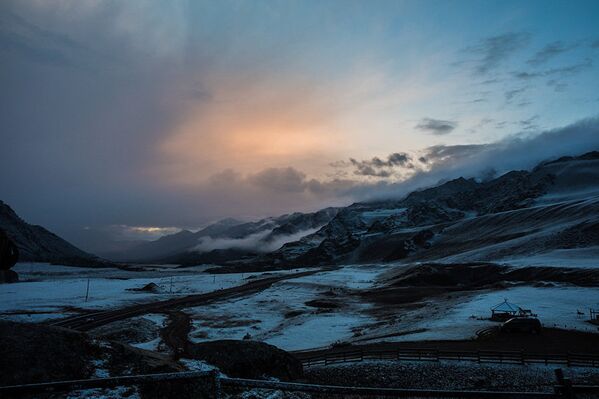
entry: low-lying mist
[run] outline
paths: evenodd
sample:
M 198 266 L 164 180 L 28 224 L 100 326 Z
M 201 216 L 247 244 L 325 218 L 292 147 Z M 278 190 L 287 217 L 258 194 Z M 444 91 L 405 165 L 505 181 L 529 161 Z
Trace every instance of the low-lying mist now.
M 273 230 L 267 230 L 248 235 L 242 238 L 220 238 L 204 237 L 200 239 L 200 243 L 189 251 L 208 252 L 215 250 L 235 249 L 244 250 L 255 252 L 271 252 L 278 249 L 282 246 L 287 243 L 296 241 L 319 230 L 322 227 L 318 227 L 309 229 L 302 230 L 292 234 L 270 236 Z

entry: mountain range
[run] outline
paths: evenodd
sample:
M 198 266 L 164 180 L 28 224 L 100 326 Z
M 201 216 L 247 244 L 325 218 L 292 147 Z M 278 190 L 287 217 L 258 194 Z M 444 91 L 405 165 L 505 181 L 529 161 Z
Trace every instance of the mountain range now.
M 150 241 L 130 244 L 125 250 L 101 254 L 114 261 L 139 263 L 210 264 L 217 265 L 221 271 L 240 270 L 258 270 L 334 264 L 403 261 L 499 261 L 511 258 L 547 255 L 560 251 L 595 253 L 599 247 L 599 152 L 595 151 L 576 157 L 566 157 L 541 163 L 531 171 L 512 171 L 492 179 L 482 180 L 460 178 L 444 182 L 436 186 L 413 192 L 403 198 L 357 203 L 341 208 L 328 208 L 312 213 L 295 213 L 249 222 L 226 219 L 195 232 L 185 230 Z M 26 224 L 3 202 L 0 207 L 0 226 L 13 236 L 27 260 L 60 261 L 65 258 L 71 264 L 80 259 L 89 262 L 96 258 L 79 250 L 41 227 Z

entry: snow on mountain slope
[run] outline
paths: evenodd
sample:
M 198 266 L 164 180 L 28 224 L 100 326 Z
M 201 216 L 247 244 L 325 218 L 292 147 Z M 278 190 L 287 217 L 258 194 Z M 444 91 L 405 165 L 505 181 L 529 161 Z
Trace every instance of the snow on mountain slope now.
M 412 193 L 402 200 L 394 200 L 355 204 L 340 210 L 336 217 L 316 233 L 301 240 L 287 244 L 279 250 L 258 260 L 263 264 L 269 263 L 307 265 L 356 262 L 435 260 L 440 261 L 488 261 L 542 254 L 557 250 L 599 246 L 599 151 L 576 157 L 569 157 L 541 164 L 531 171 L 513 171 L 485 182 L 459 178 L 435 187 Z
M 504 212 L 476 217 L 458 222 L 446 228 L 435 237 L 429 250 L 422 251 L 414 257 L 422 260 L 441 259 L 450 262 L 479 261 L 494 261 L 517 256 L 528 256 L 561 249 L 582 248 L 599 244 L 599 196 L 588 199 L 571 201 Z

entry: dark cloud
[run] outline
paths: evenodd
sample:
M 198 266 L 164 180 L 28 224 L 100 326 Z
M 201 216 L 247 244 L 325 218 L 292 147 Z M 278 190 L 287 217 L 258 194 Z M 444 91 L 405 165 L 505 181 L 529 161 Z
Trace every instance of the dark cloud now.
M 563 78 L 573 76 L 586 70 L 592 68 L 593 64 L 592 60 L 590 58 L 586 58 L 586 59 L 579 63 L 550 69 L 543 71 L 525 71 L 513 72 L 512 74 L 515 78 L 525 80 L 529 80 L 538 78 L 542 77 L 557 76 Z
M 397 172 L 392 169 L 395 168 L 403 168 L 410 169 L 414 168 L 412 157 L 406 153 L 392 153 L 384 160 L 378 157 L 374 157 L 369 160 L 356 161 L 358 160 L 351 158 L 349 164 L 355 168 L 354 174 L 356 175 L 385 178 L 393 176 Z
M 300 192 L 305 190 L 306 186 L 306 174 L 291 167 L 285 168 L 269 168 L 255 174 L 253 174 L 248 177 L 248 181 L 253 184 L 273 191 L 292 192 Z
M 394 153 L 390 155 L 389 154 L 387 161 L 387 165 L 390 166 L 410 166 L 411 156 L 405 153 Z
M 430 118 L 423 118 L 414 128 L 431 133 L 437 135 L 442 135 L 447 134 L 453 131 L 457 127 L 458 123 L 454 121 L 434 119 Z
M 512 74 L 515 78 L 524 80 L 528 80 L 537 78 L 543 76 L 543 73 L 537 72 L 530 72 L 522 71 L 520 72 L 513 72 Z
M 488 79 L 481 82 L 479 83 L 485 85 L 498 83 L 502 80 L 500 80 L 496 78 L 491 78 L 493 79 Z
M 536 66 L 543 64 L 547 62 L 551 59 L 563 53 L 573 49 L 577 47 L 577 44 L 565 45 L 560 41 L 556 41 L 546 45 L 531 57 L 527 62 L 527 63 L 531 65 Z
M 527 87 L 523 87 L 521 88 L 509 90 L 505 92 L 505 96 L 506 102 L 510 102 L 517 96 L 521 94 L 527 90 Z
M 500 35 L 486 38 L 476 45 L 466 48 L 464 51 L 476 57 L 474 71 L 477 74 L 484 75 L 495 69 L 516 52 L 525 46 L 528 42 L 530 35 L 526 33 L 511 32 Z
M 284 168 L 268 168 L 254 174 L 241 178 L 239 174 L 235 173 L 235 180 L 228 180 L 232 188 L 237 191 L 243 191 L 253 187 L 261 190 L 265 189 L 274 194 L 288 194 L 300 197 L 302 193 L 313 194 L 324 196 L 335 194 L 354 186 L 359 183 L 349 180 L 336 178 L 325 181 L 307 177 L 306 173 L 292 167 L 286 167 Z
M 240 173 L 234 170 L 229 168 L 222 171 L 213 175 L 209 179 L 210 183 L 217 185 L 226 185 L 235 183 L 241 180 L 242 177 Z

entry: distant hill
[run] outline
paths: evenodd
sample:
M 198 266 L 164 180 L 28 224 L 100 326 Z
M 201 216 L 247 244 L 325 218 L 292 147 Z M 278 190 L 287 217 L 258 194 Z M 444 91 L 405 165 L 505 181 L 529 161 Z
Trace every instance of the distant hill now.
M 301 213 L 297 212 L 276 217 L 270 217 L 251 222 L 244 222 L 233 219 L 224 219 L 195 232 L 184 230 L 174 234 L 164 236 L 154 241 L 147 241 L 121 251 L 102 254 L 108 258 L 116 261 L 150 263 L 170 263 L 193 264 L 214 263 L 219 264 L 227 261 L 252 258 L 261 253 L 268 252 L 278 249 L 287 242 L 296 240 L 305 235 L 311 234 L 326 224 L 336 215 L 338 208 L 327 208 L 313 213 Z
M 66 265 L 81 266 L 109 266 L 111 263 L 96 256 L 85 252 L 81 250 L 55 234 L 40 226 L 27 223 L 17 215 L 11 207 L 2 201 L 0 201 L 0 229 L 4 230 L 9 237 L 13 240 L 19 249 L 20 254 L 19 261 L 24 262 L 48 262 Z

